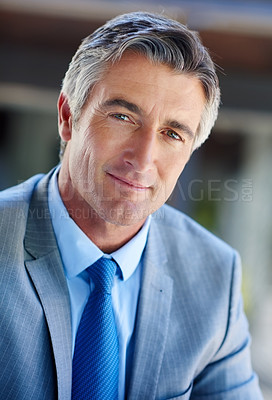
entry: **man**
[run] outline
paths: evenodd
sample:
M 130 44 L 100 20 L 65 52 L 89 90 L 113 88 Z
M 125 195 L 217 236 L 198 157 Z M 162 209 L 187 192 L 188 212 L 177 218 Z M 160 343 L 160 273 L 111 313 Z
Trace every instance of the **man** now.
M 250 361 L 248 325 L 243 311 L 240 292 L 241 270 L 236 252 L 183 214 L 164 205 L 191 154 L 208 136 L 217 116 L 220 94 L 213 62 L 196 34 L 177 22 L 156 15 L 138 12 L 120 16 L 110 21 L 84 40 L 74 57 L 64 79 L 58 105 L 62 160 L 61 165 L 45 176 L 35 176 L 24 184 L 1 193 L 0 256 L 1 308 L 0 395 L 1 399 L 134 399 L 158 399 L 257 400 L 262 398 Z M 104 275 L 112 274 L 113 284 L 104 283 Z

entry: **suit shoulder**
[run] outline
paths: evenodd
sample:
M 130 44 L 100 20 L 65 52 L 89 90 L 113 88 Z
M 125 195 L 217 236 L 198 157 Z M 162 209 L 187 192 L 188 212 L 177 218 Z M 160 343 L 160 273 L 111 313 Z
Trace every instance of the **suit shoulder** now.
M 176 243 L 178 248 L 185 246 L 193 252 L 196 251 L 197 253 L 218 252 L 227 254 L 227 253 L 233 257 L 233 253 L 236 252 L 231 246 L 202 226 L 197 222 L 182 212 L 168 205 L 164 205 L 154 214 L 152 219 L 161 232 L 168 236 L 171 234 L 176 238 Z
M 26 181 L 18 185 L 9 188 L 0 192 L 0 238 L 9 237 L 9 239 L 13 238 L 15 242 L 15 240 L 24 235 L 28 212 L 30 200 L 34 191 L 36 186 L 43 176 L 44 175 L 40 174 L 32 177 Z
M 1 191 L 0 192 L 0 210 L 9 206 L 11 207 L 13 206 L 17 207 L 24 203 L 29 203 L 31 197 L 34 189 L 38 183 L 45 174 L 38 174 L 33 176 L 27 180 L 19 184 Z

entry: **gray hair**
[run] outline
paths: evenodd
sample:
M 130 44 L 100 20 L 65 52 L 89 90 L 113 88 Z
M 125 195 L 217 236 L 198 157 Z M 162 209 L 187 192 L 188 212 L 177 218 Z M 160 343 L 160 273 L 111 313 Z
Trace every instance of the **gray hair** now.
M 102 79 L 111 65 L 121 59 L 124 52 L 130 50 L 145 56 L 152 62 L 167 65 L 178 73 L 188 73 L 198 78 L 202 85 L 206 99 L 206 103 L 196 135 L 194 143 L 193 150 L 199 147 L 208 137 L 217 117 L 220 100 L 220 90 L 214 64 L 207 50 L 202 44 L 197 32 L 191 31 L 184 25 L 176 21 L 163 16 L 144 12 L 134 12 L 119 16 L 109 21 L 83 40 L 80 46 L 72 59 L 63 81 L 62 91 L 67 96 L 74 125 L 78 121 L 82 109 L 85 104 L 94 85 Z M 62 157 L 66 144 L 62 140 L 60 155 Z

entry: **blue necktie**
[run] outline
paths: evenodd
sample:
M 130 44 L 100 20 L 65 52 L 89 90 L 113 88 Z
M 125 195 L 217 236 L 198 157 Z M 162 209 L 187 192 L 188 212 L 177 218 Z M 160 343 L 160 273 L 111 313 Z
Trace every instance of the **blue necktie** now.
M 92 399 L 97 400 L 118 400 L 118 394 L 119 356 L 118 349 L 118 340 L 113 311 L 112 306 L 111 291 L 114 277 L 117 265 L 113 260 L 102 257 L 87 270 L 95 285 L 94 289 L 90 295 L 86 305 L 78 328 L 73 359 L 72 400 L 88 400 Z

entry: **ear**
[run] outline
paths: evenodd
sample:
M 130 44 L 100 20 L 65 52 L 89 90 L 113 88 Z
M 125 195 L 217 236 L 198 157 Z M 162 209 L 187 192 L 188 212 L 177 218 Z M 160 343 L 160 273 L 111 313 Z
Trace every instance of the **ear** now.
M 58 101 L 57 105 L 58 109 L 58 122 L 59 134 L 63 141 L 67 142 L 71 139 L 72 133 L 72 118 L 69 105 L 68 100 L 65 94 L 61 92 Z

